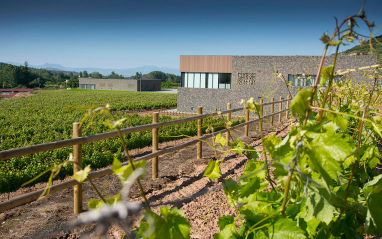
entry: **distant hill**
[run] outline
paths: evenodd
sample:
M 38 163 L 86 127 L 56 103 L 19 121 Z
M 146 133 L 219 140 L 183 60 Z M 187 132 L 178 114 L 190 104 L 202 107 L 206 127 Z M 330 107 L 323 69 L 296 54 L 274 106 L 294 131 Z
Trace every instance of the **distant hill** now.
M 101 73 L 103 75 L 108 75 L 113 71 L 117 74 L 122 75 L 126 77 L 128 77 L 136 74 L 136 72 L 141 72 L 142 74 L 146 74 L 151 72 L 154 71 L 161 71 L 167 73 L 178 75 L 180 75 L 179 69 L 175 69 L 171 68 L 163 67 L 152 66 L 152 65 L 133 68 L 117 69 L 111 69 L 97 68 L 85 67 L 79 68 L 67 67 L 57 64 L 46 63 L 43 65 L 29 65 L 30 67 L 55 71 L 59 71 L 78 72 L 86 70 L 88 73 L 97 72 Z M 5 62 L 14 65 L 25 65 L 23 64 L 13 62 Z
M 362 46 L 358 45 L 351 48 L 340 53 L 341 54 L 361 54 L 366 55 L 371 54 L 369 41 L 368 41 Z M 378 44 L 376 40 L 374 39 L 373 38 L 371 42 L 374 49 L 373 52 L 373 54 L 377 55 L 378 63 L 382 63 L 382 45 Z M 382 42 L 382 35 L 375 37 L 381 44 Z

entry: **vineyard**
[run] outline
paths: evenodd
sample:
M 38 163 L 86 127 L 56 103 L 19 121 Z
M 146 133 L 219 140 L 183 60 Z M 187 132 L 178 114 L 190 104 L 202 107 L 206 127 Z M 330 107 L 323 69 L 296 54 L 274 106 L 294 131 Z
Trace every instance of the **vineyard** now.
M 155 113 L 154 123 L 145 127 L 152 129 L 153 133 L 124 128 L 152 122 L 151 118 L 123 113 L 131 101 L 132 108 L 170 107 L 172 101 L 163 96 L 137 94 L 126 98 L 127 102 L 113 100 L 101 92 L 89 92 L 89 98 L 79 92 L 40 92 L 29 101 L 4 102 L 1 119 L 5 137 L 1 142 L 8 147 L 17 147 L 71 137 L 71 123 L 78 120 L 83 123 L 83 136 L 110 130 L 116 138 L 93 142 L 82 136 L 72 140 L 73 149 L 66 148 L 4 161 L 1 174 L 1 192 L 10 192 L 32 177 L 33 183 L 47 181 L 39 190 L 63 187 L 56 201 L 74 200 L 74 214 L 82 211 L 82 187 L 86 188 L 87 212 L 82 213 L 70 223 L 64 223 L 61 216 L 72 209 L 64 203 L 52 207 L 51 195 L 3 214 L 5 235 L 39 238 L 59 234 L 59 238 L 98 237 L 168 239 L 208 238 L 221 239 L 307 239 L 380 238 L 382 234 L 382 176 L 381 172 L 382 124 L 382 73 L 379 65 L 370 65 L 355 69 L 335 69 L 340 46 L 365 36 L 356 32 L 357 22 L 365 23 L 372 36 L 374 23 L 367 20 L 362 9 L 357 15 L 348 16 L 342 21 L 336 20 L 336 27 L 331 37 L 325 32 L 320 39 L 325 47 L 315 77 L 304 75 L 315 82 L 300 89 L 293 97 L 286 77 L 275 69 L 274 78 L 284 83 L 289 96 L 286 100 L 268 103 L 258 102 L 253 98 L 242 100 L 243 108 L 234 109 L 216 113 L 217 118 L 200 115 L 177 122 L 157 123 Z M 157 151 L 157 133 L 158 129 L 161 142 L 191 135 L 198 135 L 197 148 L 186 149 L 187 143 L 175 146 L 161 159 L 162 177 L 157 179 L 157 155 L 163 155 L 166 150 Z M 28 232 L 15 232 L 25 219 L 34 218 L 35 224 L 48 223 L 47 214 L 55 221 L 55 226 L 42 232 L 35 230 L 33 235 Z M 133 160 L 130 149 L 152 144 L 153 153 Z M 250 124 L 254 125 L 251 137 L 241 139 L 235 130 Z M 231 112 L 245 111 L 246 118 L 243 124 L 231 120 Z M 52 179 L 72 175 L 72 179 L 58 185 L 52 185 Z M 274 126 L 272 116 L 280 115 L 280 119 L 283 112 L 286 123 Z M 333 62 L 325 63 L 327 51 L 335 47 Z M 271 115 L 264 115 L 266 105 L 272 105 Z M 107 175 L 102 183 L 96 176 L 98 172 Z M 208 148 L 208 154 L 201 155 L 202 144 Z M 280 104 L 280 112 L 273 112 L 275 102 Z M 33 112 L 38 112 L 49 119 L 35 117 Z M 91 170 L 111 164 L 111 166 L 96 172 Z M 162 116 L 159 121 L 173 120 L 168 116 Z M 255 114 L 256 119 L 249 121 L 249 113 Z M 40 98 L 46 107 L 33 101 Z M 153 101 L 166 102 L 156 107 Z M 282 111 L 281 102 L 288 102 Z M 49 173 L 42 175 L 35 173 L 45 171 Z M 150 176 L 148 164 L 153 168 Z M 123 135 L 128 130 L 135 133 Z M 176 147 L 183 149 L 174 153 Z M 41 209 L 33 212 L 34 206 Z M 83 165 L 79 160 L 83 154 Z M 289 120 L 289 112 L 294 117 Z
M 0 151 L 9 149 L 72 138 L 72 123 L 81 121 L 90 108 L 94 108 L 110 103 L 113 114 L 116 118 L 127 118 L 121 127 L 125 128 L 152 123 L 152 117 L 135 114 L 129 114 L 128 110 L 150 109 L 157 108 L 166 108 L 176 106 L 176 95 L 170 94 L 125 92 L 80 91 L 74 90 L 72 91 L 41 91 L 31 97 L 0 101 L 1 110 L 0 117 L 1 137 Z M 68 147 L 51 151 L 15 158 L 1 162 L 0 177 L 0 193 L 11 192 L 18 189 L 22 184 L 27 182 L 54 165 L 61 163 L 69 158 L 72 148 Z M 83 161 L 85 166 L 89 165 L 94 169 L 101 168 L 111 164 L 115 154 L 121 161 L 121 154 L 122 148 L 118 139 L 113 138 L 107 140 L 94 142 L 86 145 L 83 149 Z M 183 136 L 193 136 L 197 133 L 196 122 L 189 122 L 184 124 L 165 127 L 160 130 L 160 142 L 170 141 Z M 152 139 L 151 131 L 144 131 L 126 135 L 125 138 L 128 142 L 128 149 L 140 148 L 151 145 Z M 100 116 L 93 119 L 92 124 L 83 128 L 83 136 L 110 131 L 103 123 L 106 117 Z M 223 127 L 223 120 L 210 118 L 206 120 L 206 125 L 214 126 L 218 129 Z M 62 169 L 56 179 L 62 179 L 72 174 L 72 166 L 67 166 Z M 48 181 L 48 174 L 33 182 L 35 183 Z M 170 116 L 163 116 L 159 118 L 160 122 L 173 120 Z

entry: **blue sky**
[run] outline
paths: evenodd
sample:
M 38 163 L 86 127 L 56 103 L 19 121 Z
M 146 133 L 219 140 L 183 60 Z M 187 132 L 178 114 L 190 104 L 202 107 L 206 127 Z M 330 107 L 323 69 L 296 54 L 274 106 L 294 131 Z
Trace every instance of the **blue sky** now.
M 90 0 L 34 0 L 0 0 L 0 62 L 21 62 L 28 61 L 30 65 L 41 65 L 45 63 L 54 63 L 69 67 L 128 68 L 149 65 L 174 68 L 179 68 L 179 55 L 322 55 L 323 46 L 318 39 L 326 30 L 331 34 L 335 26 L 334 15 L 340 20 L 348 15 L 357 14 L 364 1 L 358 0 L 308 0 L 300 1 L 270 0 L 266 1 L 248 0 Z M 369 20 L 376 21 L 375 31 L 382 23 L 382 0 L 369 0 L 364 7 Z M 364 25 L 360 24 L 364 30 L 361 32 L 366 33 Z M 375 35 L 382 35 L 381 31 Z

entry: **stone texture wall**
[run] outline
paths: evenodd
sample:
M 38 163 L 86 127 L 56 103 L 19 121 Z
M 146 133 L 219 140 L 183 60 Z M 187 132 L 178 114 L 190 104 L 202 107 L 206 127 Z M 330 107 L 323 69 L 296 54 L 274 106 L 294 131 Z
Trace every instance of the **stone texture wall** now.
M 240 107 L 238 103 L 241 99 L 247 100 L 252 97 L 258 101 L 262 96 L 265 102 L 269 102 L 273 96 L 277 102 L 281 96 L 285 98 L 289 95 L 287 89 L 281 79 L 274 77 L 276 71 L 282 74 L 288 81 L 288 74 L 303 74 L 301 73 L 316 75 L 321 56 L 233 56 L 231 85 L 231 89 L 210 89 L 178 88 L 178 110 L 188 112 L 197 112 L 197 106 L 203 106 L 203 113 L 210 113 L 217 109 L 226 109 L 228 103 L 232 103 L 232 108 L 236 108 Z M 338 56 L 336 66 L 336 70 L 342 70 L 356 68 L 376 64 L 377 60 L 377 56 L 364 56 Z M 334 57 L 329 55 L 325 60 L 324 67 L 332 64 Z M 355 73 L 352 77 L 356 80 L 362 79 L 362 73 Z M 293 95 L 297 93 L 297 87 L 289 87 Z M 274 109 L 279 109 L 277 104 Z M 265 108 L 268 112 L 269 107 Z
M 88 78 L 79 78 L 79 84 L 95 84 L 95 89 L 98 90 L 106 90 L 129 91 L 140 91 L 140 86 L 142 86 L 142 91 L 146 91 L 161 90 L 161 81 L 159 80 L 142 80 L 142 83 L 138 80 L 130 79 L 108 79 Z

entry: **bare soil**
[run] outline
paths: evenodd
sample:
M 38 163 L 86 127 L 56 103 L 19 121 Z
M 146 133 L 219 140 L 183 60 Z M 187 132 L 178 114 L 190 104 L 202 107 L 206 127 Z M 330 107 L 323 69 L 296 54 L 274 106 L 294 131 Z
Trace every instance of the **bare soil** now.
M 223 215 L 234 214 L 234 210 L 229 207 L 220 182 L 210 180 L 203 175 L 206 166 L 210 160 L 214 159 L 214 152 L 207 144 L 203 142 L 203 159 L 196 159 L 196 145 L 159 157 L 159 178 L 155 180 L 151 179 L 151 160 L 149 160 L 147 168 L 148 174 L 145 179 L 141 181 L 153 211 L 158 212 L 161 206 L 176 207 L 182 210 L 191 223 L 191 238 L 213 238 L 214 234 L 220 232 L 217 224 L 218 218 Z M 73 228 L 69 222 L 75 221 L 76 217 L 73 213 L 73 188 L 69 188 L 60 192 L 43 197 L 35 201 L 4 212 L 0 214 L 0 238 L 78 238 L 85 233 L 91 232 L 96 225 Z M 237 179 L 244 169 L 247 161 L 245 156 L 230 152 L 222 165 L 222 172 L 225 178 Z M 115 195 L 122 189 L 119 180 L 115 175 L 109 175 L 93 181 L 97 187 L 109 195 Z M 251 145 L 260 150 L 262 147 L 257 123 L 250 127 L 250 133 L 249 137 L 244 137 L 244 128 L 231 133 L 233 138 L 240 137 L 246 144 Z M 265 135 L 276 134 L 280 137 L 284 137 L 287 133 L 287 128 L 292 124 L 291 120 L 281 123 L 277 123 L 273 126 L 266 122 L 264 128 Z M 0 195 L 0 200 L 4 201 L 38 189 L 44 188 L 47 184 L 41 183 L 29 188 L 23 188 L 13 193 Z M 88 201 L 93 198 L 98 199 L 97 195 L 91 188 L 90 184 L 86 181 L 83 185 L 83 207 L 86 213 Z M 116 224 L 108 229 L 109 238 L 121 238 L 124 233 Z M 135 158 L 152 151 L 150 147 L 133 150 L 129 152 Z M 135 184 L 130 193 L 130 200 L 142 202 L 137 186 Z M 175 141 L 160 144 L 160 148 L 170 147 L 190 139 L 182 139 Z M 134 218 L 132 228 L 137 227 L 141 218 Z M 90 237 L 97 237 L 93 232 Z

